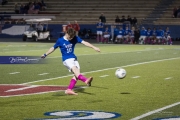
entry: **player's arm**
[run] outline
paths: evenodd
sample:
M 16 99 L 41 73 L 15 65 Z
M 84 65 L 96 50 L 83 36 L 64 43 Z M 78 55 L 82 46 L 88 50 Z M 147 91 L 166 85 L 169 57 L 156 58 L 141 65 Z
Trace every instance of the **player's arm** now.
M 99 48 L 94 46 L 88 42 L 84 41 L 81 42 L 81 43 L 86 46 L 94 49 L 95 51 L 100 52 L 100 49 Z
M 54 47 L 51 47 L 48 51 L 41 56 L 41 58 L 44 58 L 56 50 L 55 49 Z

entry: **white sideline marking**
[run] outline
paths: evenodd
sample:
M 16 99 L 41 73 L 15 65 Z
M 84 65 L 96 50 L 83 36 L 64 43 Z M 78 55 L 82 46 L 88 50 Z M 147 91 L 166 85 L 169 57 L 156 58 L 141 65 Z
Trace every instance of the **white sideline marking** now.
M 41 49 L 39 50 L 30 50 L 18 51 L 6 51 L 3 53 L 15 52 L 23 52 L 34 51 L 38 51 L 47 50 L 45 49 Z
M 131 77 L 134 78 L 139 78 L 141 76 L 133 76 L 135 77 Z
M 50 73 L 43 73 L 41 74 L 37 74 L 40 75 L 46 75 Z
M 176 54 L 178 53 L 174 53 L 172 54 Z
M 137 63 L 124 66 L 120 66 L 123 67 L 125 67 L 123 68 L 127 67 L 141 65 L 151 63 L 164 61 L 169 60 L 180 59 L 180 57 L 176 57 L 178 58 L 173 58 L 165 59 L 157 60 L 146 62 Z M 65 76 L 62 76 L 53 78 L 38 80 L 30 82 L 22 83 L 22 85 L 34 83 L 45 81 L 47 81 L 57 79 L 68 77 L 72 76 L 74 75 L 69 75 Z M 116 69 L 120 67 L 113 67 L 115 68 L 110 68 L 98 70 L 81 73 L 84 74 L 91 73 L 104 71 L 112 69 Z
M 158 50 L 162 50 L 160 49 L 153 49 L 149 50 L 143 50 L 131 51 L 117 52 L 112 52 L 104 53 L 90 54 L 86 54 L 76 55 L 79 56 L 92 55 L 97 55 L 102 54 L 100 55 L 105 54 L 112 54 L 125 53 L 135 52 L 140 53 L 146 51 L 151 51 Z M 48 57 L 45 59 L 50 58 L 59 58 L 63 56 L 55 56 L 53 57 Z M 168 50 L 168 49 L 167 48 L 167 50 Z
M 173 78 L 171 77 L 167 77 L 169 78 L 165 78 L 165 80 L 168 80 Z
M 57 90 L 53 91 L 41 92 L 28 94 L 21 94 L 17 95 L 5 96 L 0 96 L 0 98 L 3 97 L 1 98 L 6 98 L 18 96 L 22 96 L 33 95 L 37 95 L 42 94 L 55 92 L 59 91 L 64 92 L 64 90 Z M 82 87 L 74 88 L 75 89 L 88 88 L 85 86 Z M 39 85 L 42 86 L 44 85 Z M 15 85 L 17 85 L 16 83 Z M 38 86 L 38 85 L 37 84 L 37 86 Z M 48 86 L 48 85 L 47 84 L 47 86 Z M 50 84 L 50 86 L 51 86 L 51 85 Z M 52 84 L 52 86 L 53 86 L 53 85 Z
M 12 73 L 8 73 L 11 74 L 17 74 L 21 72 L 14 72 Z
M 180 104 L 180 102 L 179 102 L 172 104 L 161 108 L 156 110 L 154 110 L 144 114 L 131 119 L 129 120 L 138 120 L 146 117 L 153 114 L 161 111 L 172 107 L 176 106 Z
M 103 76 L 99 76 L 102 77 L 106 77 L 110 75 L 101 75 Z
M 11 89 L 4 92 L 10 92 L 19 91 L 31 88 L 38 87 L 37 85 L 32 85 L 30 86 L 24 87 L 15 89 Z

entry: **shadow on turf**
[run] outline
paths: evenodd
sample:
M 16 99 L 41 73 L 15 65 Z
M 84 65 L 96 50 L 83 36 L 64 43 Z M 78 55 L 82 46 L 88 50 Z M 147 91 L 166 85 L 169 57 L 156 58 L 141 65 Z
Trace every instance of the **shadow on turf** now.
M 126 92 L 122 92 L 119 94 L 130 94 L 132 93 Z
M 107 89 L 108 89 L 108 88 L 95 86 L 91 86 L 91 87 L 96 88 Z
M 87 94 L 92 95 L 96 95 L 94 93 L 90 93 L 83 91 L 86 89 L 83 88 L 81 89 L 74 90 L 77 91 L 79 93 Z
M 88 94 L 90 95 L 94 95 L 96 94 L 92 93 L 85 92 L 85 88 L 79 88 L 83 86 L 76 86 L 74 91 L 78 93 Z M 66 96 L 68 95 L 64 94 L 64 92 L 57 92 L 51 96 Z M 92 86 L 90 87 L 103 89 L 107 89 L 109 88 L 95 86 Z

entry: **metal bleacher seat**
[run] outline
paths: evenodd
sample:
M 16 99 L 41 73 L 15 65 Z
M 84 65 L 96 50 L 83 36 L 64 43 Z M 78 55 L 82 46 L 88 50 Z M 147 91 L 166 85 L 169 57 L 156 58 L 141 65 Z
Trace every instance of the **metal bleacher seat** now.
M 40 13 L 38 14 L 45 15 L 55 15 L 56 17 L 57 18 L 50 22 L 53 24 L 56 23 L 61 24 L 65 23 L 67 21 L 72 21 L 76 20 L 81 24 L 93 24 L 97 22 L 100 15 L 102 12 L 106 16 L 107 22 L 108 23 L 113 23 L 116 16 L 117 15 L 121 17 L 122 15 L 126 16 L 130 15 L 132 17 L 137 17 L 138 21 L 140 22 L 150 14 L 159 1 L 160 0 L 143 1 L 145 0 L 128 0 L 124 1 L 120 0 L 110 0 L 112 1 L 106 0 L 92 0 L 88 1 L 82 0 L 46 0 L 45 2 L 47 6 L 47 10 L 45 11 L 40 11 Z M 9 0 L 9 4 L 3 7 L 4 8 L 0 7 L 0 11 L 13 12 L 14 12 L 14 5 L 16 2 L 19 3 L 28 3 L 29 0 Z M 34 16 L 34 14 L 31 15 Z
M 180 1 L 178 0 L 174 0 L 172 4 L 173 5 L 171 5 L 164 11 L 163 12 L 162 16 L 156 21 L 153 23 L 156 25 L 180 25 L 180 18 L 175 18 L 171 17 L 174 15 L 172 15 L 173 11 L 173 9 L 176 5 L 177 7 L 180 6 Z

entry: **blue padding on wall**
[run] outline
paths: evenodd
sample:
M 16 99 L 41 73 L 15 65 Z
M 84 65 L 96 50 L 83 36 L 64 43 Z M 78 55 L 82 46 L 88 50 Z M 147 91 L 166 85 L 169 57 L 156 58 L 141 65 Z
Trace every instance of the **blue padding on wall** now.
M 24 30 L 25 32 L 25 25 L 17 25 L 5 24 L 3 28 L 2 27 L 2 31 L 6 31 L 6 35 L 5 33 L 1 34 L 0 33 L 0 38 L 22 38 L 22 34 Z M 157 28 L 162 27 L 160 28 L 164 29 L 168 26 L 171 32 L 171 37 L 174 38 L 179 38 L 180 36 L 179 32 L 180 30 L 180 25 L 160 25 L 162 26 L 156 25 L 142 25 L 146 28 L 150 27 L 151 28 L 155 27 Z M 48 25 L 50 32 L 51 30 L 51 34 L 53 39 L 57 39 L 60 35 L 60 34 L 62 31 L 62 24 L 49 24 L 49 27 Z M 85 29 L 84 28 L 88 30 L 88 28 L 89 30 L 90 28 L 93 33 L 96 33 L 96 24 L 89 25 L 83 24 L 80 25 L 81 30 Z M 109 25 L 108 25 L 109 27 L 111 26 Z

